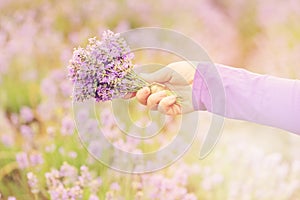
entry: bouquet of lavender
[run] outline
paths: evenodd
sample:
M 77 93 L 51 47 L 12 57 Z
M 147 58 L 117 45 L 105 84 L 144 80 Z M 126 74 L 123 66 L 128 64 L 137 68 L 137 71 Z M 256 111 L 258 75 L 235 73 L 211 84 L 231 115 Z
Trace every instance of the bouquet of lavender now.
M 75 101 L 83 101 L 92 98 L 96 99 L 96 101 L 106 101 L 123 97 L 128 93 L 135 92 L 145 86 L 150 86 L 147 82 L 138 76 L 134 71 L 132 61 L 134 54 L 130 52 L 130 49 L 124 39 L 119 34 L 115 34 L 110 31 L 103 32 L 102 41 L 95 40 L 97 38 L 90 38 L 89 43 L 85 49 L 80 47 L 74 50 L 73 57 L 70 61 L 69 70 L 69 77 L 75 85 L 73 97 Z

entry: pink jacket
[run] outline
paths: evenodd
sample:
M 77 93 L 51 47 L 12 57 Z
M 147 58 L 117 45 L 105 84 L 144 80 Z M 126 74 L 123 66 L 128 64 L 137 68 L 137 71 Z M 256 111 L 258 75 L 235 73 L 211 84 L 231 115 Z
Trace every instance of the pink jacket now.
M 219 64 L 215 64 L 219 75 L 208 74 L 209 69 L 212 69 L 212 64 L 206 64 L 208 63 L 198 65 L 193 84 L 193 102 L 195 110 L 204 110 L 230 118 L 235 119 L 244 120 L 283 129 L 300 135 L 300 80 L 295 80 L 279 78 L 267 75 L 256 74 L 245 70 L 226 66 Z M 223 102 L 225 110 L 221 112 L 216 108 L 219 106 L 214 106 L 212 102 L 214 97 L 212 92 L 208 89 L 215 88 L 213 85 L 217 83 L 218 75 L 220 78 L 224 88 L 223 92 L 224 100 Z

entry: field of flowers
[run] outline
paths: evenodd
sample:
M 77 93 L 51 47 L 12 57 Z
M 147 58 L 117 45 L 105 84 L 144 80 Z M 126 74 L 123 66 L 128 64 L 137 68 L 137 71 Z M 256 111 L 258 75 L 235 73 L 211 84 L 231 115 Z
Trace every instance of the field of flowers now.
M 187 0 L 183 1 L 175 0 L 146 1 L 134 0 L 92 0 L 82 1 L 76 0 L 52 1 L 30 0 L 0 0 L 0 177 L 0 199 L 18 200 L 43 199 L 80 199 L 95 200 L 124 199 L 146 200 L 150 199 L 185 200 L 205 199 L 210 200 L 300 200 L 300 137 L 285 131 L 241 121 L 226 120 L 221 138 L 215 149 L 204 159 L 199 159 L 201 143 L 210 125 L 211 117 L 210 113 L 200 113 L 199 132 L 195 141 L 189 150 L 174 164 L 157 172 L 141 174 L 131 174 L 118 172 L 104 165 L 91 156 L 83 146 L 78 136 L 74 122 L 71 96 L 73 87 L 67 76 L 68 62 L 72 55 L 73 48 L 87 43 L 87 39 L 95 36 L 100 37 L 102 32 L 108 29 L 117 32 L 148 26 L 173 29 L 188 36 L 203 46 L 213 61 L 237 67 L 241 67 L 259 73 L 265 73 L 282 77 L 300 79 L 300 4 L 299 0 L 276 1 L 276 0 L 253 1 L 237 0 Z M 147 152 L 167 144 L 176 133 L 178 118 L 168 118 L 166 127 L 163 132 L 150 142 L 139 141 L 123 135 L 114 121 L 114 116 L 108 104 L 99 104 L 99 116 L 108 138 L 115 145 L 129 152 Z M 164 55 L 139 53 L 136 57 L 137 63 L 154 61 L 165 64 L 172 60 Z M 136 114 L 136 120 L 143 122 L 143 116 Z M 88 129 L 97 128 L 97 124 L 90 123 Z M 134 106 L 138 106 L 132 99 Z

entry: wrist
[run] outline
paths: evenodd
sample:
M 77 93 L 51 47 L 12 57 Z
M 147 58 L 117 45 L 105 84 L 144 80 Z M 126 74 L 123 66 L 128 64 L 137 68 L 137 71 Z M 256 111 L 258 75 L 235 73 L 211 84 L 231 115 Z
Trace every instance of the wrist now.
M 205 100 L 209 97 L 209 93 L 207 85 L 205 81 L 204 76 L 205 71 L 200 70 L 200 69 L 197 65 L 197 68 L 195 72 L 194 78 L 192 86 L 192 94 L 193 104 L 194 110 L 198 110 L 205 111 L 208 109 L 208 106 Z

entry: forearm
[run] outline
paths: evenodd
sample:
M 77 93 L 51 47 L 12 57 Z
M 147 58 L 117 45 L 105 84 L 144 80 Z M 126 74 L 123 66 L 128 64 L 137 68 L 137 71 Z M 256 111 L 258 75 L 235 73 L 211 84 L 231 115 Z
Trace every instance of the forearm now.
M 209 87 L 205 82 L 205 72 L 201 66 L 198 66 L 198 72 L 195 76 L 193 88 L 194 102 L 194 107 L 198 110 L 205 110 L 219 114 L 229 118 L 244 120 L 270 126 L 276 127 L 300 134 L 300 81 L 278 78 L 270 76 L 257 74 L 241 69 L 234 68 L 218 64 L 215 64 L 223 84 L 225 95 L 225 113 L 219 113 L 213 110 L 212 100 L 213 96 L 209 92 Z M 197 85 L 201 85 L 201 91 L 200 93 L 196 91 L 200 89 Z M 213 66 L 205 66 L 209 68 Z

